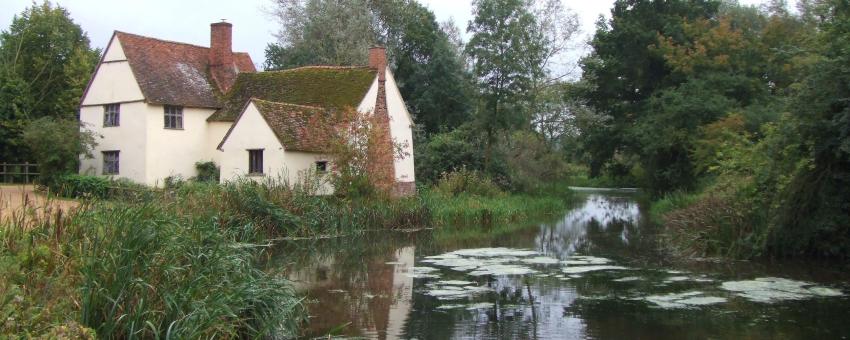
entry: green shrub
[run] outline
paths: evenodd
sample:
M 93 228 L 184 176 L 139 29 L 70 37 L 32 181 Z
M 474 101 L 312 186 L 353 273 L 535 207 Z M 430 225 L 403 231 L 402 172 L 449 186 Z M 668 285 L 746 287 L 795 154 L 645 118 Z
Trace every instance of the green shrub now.
M 445 174 L 464 168 L 476 170 L 483 170 L 482 140 L 470 126 L 464 126 L 448 132 L 431 135 L 426 140 L 418 140 L 414 143 L 416 158 L 415 166 L 416 166 L 417 181 L 427 184 L 435 183 Z
M 463 168 L 449 173 L 444 173 L 434 187 L 436 191 L 448 196 L 457 196 L 462 194 L 492 197 L 504 196 L 504 192 L 489 178 L 480 172 Z
M 110 199 L 133 200 L 138 201 L 151 200 L 155 195 L 154 190 L 143 185 L 135 183 L 127 179 L 111 179 L 100 176 L 70 174 L 61 176 L 50 186 L 50 190 L 60 196 L 72 198 L 89 198 Z
M 193 178 L 199 182 L 203 182 L 218 183 L 220 179 L 220 168 L 212 161 L 208 161 L 206 162 L 196 162 L 195 167 L 198 174 Z
M 76 171 L 80 155 L 91 158 L 91 151 L 95 144 L 95 135 L 87 129 L 81 129 L 80 123 L 75 119 L 59 119 L 51 117 L 42 117 L 28 123 L 22 135 L 23 144 L 27 146 L 34 161 L 38 163 L 40 175 L 39 182 L 50 187 L 64 175 Z
M 105 198 L 109 195 L 110 189 L 112 185 L 112 181 L 104 177 L 83 175 L 71 174 L 62 176 L 55 181 L 52 190 L 61 196 L 75 198 L 81 198 L 85 197 L 96 198 Z

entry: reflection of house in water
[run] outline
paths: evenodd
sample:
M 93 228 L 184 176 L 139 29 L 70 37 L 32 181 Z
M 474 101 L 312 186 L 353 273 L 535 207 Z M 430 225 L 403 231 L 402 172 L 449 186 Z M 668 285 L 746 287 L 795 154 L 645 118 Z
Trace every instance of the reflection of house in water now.
M 410 246 L 398 249 L 387 256 L 375 256 L 371 258 L 334 258 L 330 256 L 316 256 L 312 266 L 304 266 L 288 275 L 298 289 L 307 292 L 309 300 L 307 304 L 311 317 L 308 327 L 309 335 L 317 336 L 326 334 L 330 330 L 349 323 L 343 332 L 347 335 L 367 336 L 371 338 L 386 339 L 401 338 L 412 304 L 413 279 L 410 275 L 414 264 L 415 247 Z

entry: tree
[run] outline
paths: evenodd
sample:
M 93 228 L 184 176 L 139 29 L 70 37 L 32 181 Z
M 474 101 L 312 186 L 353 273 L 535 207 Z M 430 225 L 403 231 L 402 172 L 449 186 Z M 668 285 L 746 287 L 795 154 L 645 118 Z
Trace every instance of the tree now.
M 446 33 L 441 28 L 432 12 L 417 2 L 409 0 L 383 0 L 371 2 L 378 21 L 382 38 L 387 46 L 390 60 L 393 65 L 399 88 L 417 122 L 427 134 L 450 130 L 468 121 L 472 107 L 471 83 L 463 67 L 462 60 Z
M 818 10 L 823 14 L 818 40 L 823 58 L 812 68 L 792 106 L 799 123 L 797 132 L 806 143 L 798 146 L 809 152 L 812 164 L 799 172 L 790 184 L 783 203 L 783 212 L 779 224 L 781 228 L 773 246 L 785 254 L 805 253 L 821 256 L 850 257 L 850 193 L 847 189 L 850 185 L 850 100 L 850 49 L 850 5 L 845 1 L 833 0 L 824 2 Z
M 523 0 L 477 0 L 473 2 L 475 17 L 467 29 L 473 35 L 465 50 L 473 62 L 473 73 L 477 80 L 480 93 L 480 102 L 477 115 L 477 120 L 485 134 L 485 168 L 489 170 L 496 133 L 504 129 L 528 125 L 529 119 L 523 109 L 523 102 L 527 100 L 535 79 L 542 78 L 544 71 L 542 67 L 545 55 L 545 43 L 543 34 L 536 30 L 538 23 L 531 11 L 530 2 Z
M 0 160 L 22 160 L 27 153 L 19 142 L 23 127 L 28 120 L 44 117 L 67 119 L 75 118 L 81 96 L 99 57 L 99 51 L 90 48 L 88 36 L 70 17 L 65 9 L 46 2 L 28 8 L 19 16 L 15 16 L 9 29 L 0 33 L 0 122 L 0 145 Z
M 47 117 L 41 117 L 28 123 L 22 134 L 22 139 L 31 152 L 31 156 L 39 166 L 40 177 L 39 181 L 43 184 L 49 186 L 55 184 L 59 177 L 64 174 L 77 172 L 79 156 L 91 157 L 91 151 L 96 144 L 94 134 L 84 128 L 82 130 L 80 123 L 75 119 Z
M 597 29 L 590 43 L 592 50 L 590 55 L 581 60 L 584 81 L 590 86 L 584 96 L 591 108 L 612 118 L 606 129 L 596 129 L 586 134 L 591 175 L 598 176 L 607 163 L 613 160 L 615 155 L 623 153 L 640 153 L 637 143 L 629 138 L 629 131 L 637 119 L 647 111 L 648 100 L 659 90 L 680 84 L 684 79 L 673 75 L 662 54 L 649 47 L 657 44 L 659 34 L 677 41 L 683 37 L 682 20 L 692 21 L 712 17 L 717 13 L 720 1 L 710 0 L 688 1 L 679 0 L 669 1 L 617 0 L 611 12 L 611 18 L 608 22 L 601 18 L 597 23 Z
M 283 69 L 306 65 L 366 65 L 369 49 L 377 40 L 376 28 L 373 22 L 373 16 L 366 0 L 339 1 L 331 0 L 275 0 L 275 6 L 272 13 L 282 26 L 276 35 L 278 42 L 267 46 L 265 68 L 269 70 Z

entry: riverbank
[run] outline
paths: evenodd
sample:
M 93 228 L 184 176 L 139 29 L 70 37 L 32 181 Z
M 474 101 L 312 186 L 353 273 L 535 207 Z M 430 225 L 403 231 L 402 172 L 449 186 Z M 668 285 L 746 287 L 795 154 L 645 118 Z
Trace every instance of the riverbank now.
M 506 232 L 481 233 L 473 238 L 442 237 L 450 227 L 412 232 L 374 232 L 353 237 L 285 242 L 273 251 L 272 266 L 285 273 L 307 294 L 306 306 L 312 318 L 305 335 L 325 339 L 329 334 L 354 338 L 447 339 L 471 337 L 479 338 L 582 339 L 597 337 L 617 339 L 635 337 L 658 339 L 697 338 L 739 339 L 796 338 L 815 335 L 822 338 L 836 338 L 847 332 L 847 273 L 841 269 L 801 263 L 742 261 L 673 261 L 658 250 L 659 239 L 640 194 L 626 191 L 589 190 L 578 194 L 575 203 L 547 221 L 531 221 Z
M 316 237 L 322 235 L 344 235 L 368 229 L 408 229 L 438 227 L 463 222 L 480 225 L 497 225 L 559 210 L 565 206 L 563 199 L 545 195 L 504 195 L 489 197 L 478 195 L 444 196 L 438 192 L 424 191 L 418 196 L 396 200 L 372 198 L 351 199 L 315 196 L 306 191 L 275 185 L 261 185 L 245 182 L 222 185 L 187 182 L 171 189 L 104 200 L 85 200 L 78 211 L 25 218 L 3 218 L 0 230 L 0 292 L 3 335 L 64 336 L 79 338 L 108 337 L 119 334 L 133 334 L 139 337 L 164 337 L 168 335 L 189 338 L 216 336 L 237 337 L 267 334 L 295 334 L 305 315 L 300 296 L 294 292 L 289 282 L 262 266 L 270 240 L 283 237 Z

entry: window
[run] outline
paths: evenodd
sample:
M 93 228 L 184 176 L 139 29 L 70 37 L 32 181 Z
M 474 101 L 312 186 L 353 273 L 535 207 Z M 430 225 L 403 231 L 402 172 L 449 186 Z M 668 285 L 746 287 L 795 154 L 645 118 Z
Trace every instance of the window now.
M 255 149 L 253 150 L 248 150 L 249 154 L 249 174 L 263 174 L 263 149 Z
M 316 163 L 315 161 L 316 171 L 319 173 L 323 173 L 327 171 L 327 161 L 317 161 Z
M 119 174 L 119 151 L 103 151 L 103 165 L 102 174 L 107 175 L 112 175 Z
M 182 107 L 178 106 L 165 105 L 164 110 L 164 127 L 167 129 L 183 129 L 183 114 Z
M 120 104 L 108 104 L 104 106 L 104 119 L 103 126 L 106 127 L 120 126 Z

